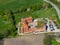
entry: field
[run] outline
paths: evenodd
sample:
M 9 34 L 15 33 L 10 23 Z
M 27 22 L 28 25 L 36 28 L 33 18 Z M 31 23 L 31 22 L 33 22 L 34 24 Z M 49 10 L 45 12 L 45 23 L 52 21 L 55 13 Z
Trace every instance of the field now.
M 35 5 L 37 3 L 42 3 L 42 0 L 0 0 L 0 10 L 8 9 L 13 10 L 18 8 L 29 7 Z

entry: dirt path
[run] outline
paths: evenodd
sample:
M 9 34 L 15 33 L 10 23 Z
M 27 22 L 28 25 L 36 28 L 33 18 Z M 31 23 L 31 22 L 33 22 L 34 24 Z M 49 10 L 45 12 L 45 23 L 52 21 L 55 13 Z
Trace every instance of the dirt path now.
M 56 11 L 58 15 L 58 16 L 60 20 L 60 10 L 55 4 L 48 0 L 43 0 L 46 2 L 52 5 L 52 6 Z
M 36 35 L 24 36 L 16 38 L 6 39 L 4 41 L 4 45 L 43 45 L 44 34 L 39 34 L 41 35 Z

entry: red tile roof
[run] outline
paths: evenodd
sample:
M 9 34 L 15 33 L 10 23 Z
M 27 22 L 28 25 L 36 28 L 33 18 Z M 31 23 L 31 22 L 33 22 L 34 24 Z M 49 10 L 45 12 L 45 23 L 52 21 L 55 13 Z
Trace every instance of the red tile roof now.
M 43 31 L 41 30 L 45 31 L 46 29 L 45 30 L 45 25 L 43 24 L 42 23 L 42 27 L 38 29 L 39 28 L 32 28 L 34 29 L 29 28 L 27 24 L 26 25 L 26 21 L 29 23 L 33 22 L 32 19 L 32 17 L 28 17 L 30 18 L 24 18 L 21 20 L 23 28 L 21 31 L 22 33 L 27 32 L 39 31 Z

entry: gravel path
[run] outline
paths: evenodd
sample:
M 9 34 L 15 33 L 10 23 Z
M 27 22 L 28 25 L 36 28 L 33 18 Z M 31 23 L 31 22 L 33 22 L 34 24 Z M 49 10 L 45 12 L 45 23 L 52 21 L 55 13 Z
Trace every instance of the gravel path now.
M 50 1 L 46 0 L 43 0 L 46 2 L 52 5 L 56 11 L 58 15 L 58 16 L 60 20 L 60 10 L 55 4 Z

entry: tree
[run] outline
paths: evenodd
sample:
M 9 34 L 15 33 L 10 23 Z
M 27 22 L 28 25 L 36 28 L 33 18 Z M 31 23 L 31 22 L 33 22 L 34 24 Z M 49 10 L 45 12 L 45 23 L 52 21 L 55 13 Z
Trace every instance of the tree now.
M 43 40 L 45 45 L 52 45 L 51 38 L 48 34 L 44 39 L 45 40 Z
M 0 33 L 0 39 L 1 41 L 4 37 L 2 33 Z

